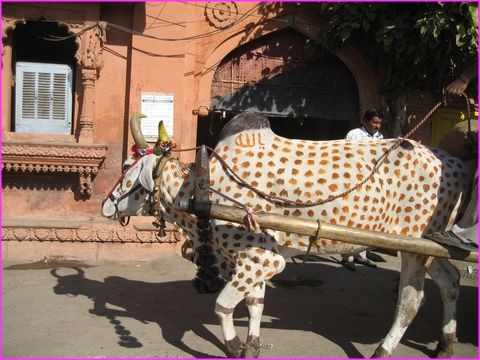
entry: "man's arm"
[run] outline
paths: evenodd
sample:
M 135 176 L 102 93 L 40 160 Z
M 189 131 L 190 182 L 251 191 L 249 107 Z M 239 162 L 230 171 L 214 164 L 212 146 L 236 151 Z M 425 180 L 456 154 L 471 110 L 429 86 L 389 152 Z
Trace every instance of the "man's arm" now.
M 446 95 L 458 95 L 465 91 L 468 85 L 474 78 L 478 76 L 478 68 L 476 63 L 467 67 L 458 78 L 451 82 L 445 89 Z

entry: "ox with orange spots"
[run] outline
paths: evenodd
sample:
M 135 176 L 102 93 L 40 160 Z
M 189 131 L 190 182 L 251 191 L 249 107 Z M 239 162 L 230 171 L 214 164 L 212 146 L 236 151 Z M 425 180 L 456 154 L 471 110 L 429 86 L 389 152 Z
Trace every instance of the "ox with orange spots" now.
M 265 116 L 253 113 L 242 113 L 233 118 L 224 128 L 209 164 L 211 202 L 219 204 L 241 204 L 256 211 L 264 211 L 295 217 L 308 218 L 351 227 L 419 237 L 426 233 L 446 230 L 452 226 L 470 180 L 469 169 L 459 160 L 440 150 L 432 149 L 410 140 L 386 154 L 396 139 L 374 141 L 356 140 L 314 141 L 286 139 L 273 133 Z M 242 225 L 211 219 L 211 239 L 207 244 L 211 247 L 220 275 L 226 283 L 216 300 L 215 312 L 220 319 L 228 357 L 257 357 L 260 350 L 260 332 L 266 281 L 285 268 L 285 257 L 306 252 L 311 240 L 308 236 L 269 230 L 253 231 Z M 193 196 L 197 174 L 193 167 L 181 163 L 175 158 L 158 152 L 140 157 L 126 172 L 105 200 L 102 209 L 103 216 L 152 215 L 155 211 L 164 213 L 165 220 L 175 224 L 195 249 L 206 249 L 201 243 L 195 215 L 180 211 L 181 203 Z M 427 272 L 439 287 L 444 306 L 442 326 L 437 351 L 439 357 L 452 356 L 456 333 L 456 306 L 459 290 L 459 272 L 447 259 L 437 258 L 425 266 L 424 256 L 402 253 L 402 265 L 396 311 L 391 328 L 374 353 L 373 357 L 387 357 L 391 355 L 418 311 L 424 296 L 424 280 Z M 310 252 L 321 254 L 353 254 L 367 247 L 324 239 L 315 243 Z M 233 313 L 238 303 L 244 299 L 250 313 L 247 341 L 239 340 L 233 324 Z M 140 146 L 146 145 L 140 132 L 136 131 L 134 137 Z M 133 116 L 132 127 L 138 129 L 139 116 Z

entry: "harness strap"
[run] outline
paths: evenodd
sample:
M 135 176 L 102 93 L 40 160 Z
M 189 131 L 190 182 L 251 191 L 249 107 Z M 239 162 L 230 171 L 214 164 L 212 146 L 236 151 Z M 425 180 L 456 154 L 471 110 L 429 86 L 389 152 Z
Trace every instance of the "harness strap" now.
M 125 176 L 128 171 L 139 161 L 143 158 L 142 157 L 138 157 L 128 168 L 123 171 L 121 175 L 114 184 L 114 185 L 110 191 L 107 195 L 106 198 L 108 198 L 114 202 L 114 196 L 112 199 L 113 193 L 113 192 L 116 188 L 121 182 Z
M 158 236 L 162 237 L 166 236 L 165 227 L 166 227 L 165 222 L 161 208 L 161 188 L 160 184 L 161 180 L 161 174 L 166 164 L 172 157 L 170 156 L 161 156 L 155 166 L 154 173 L 153 171 L 154 185 L 153 196 L 151 196 L 151 199 L 154 211 L 153 215 L 155 219 L 152 223 L 155 227 L 159 229 Z
M 303 264 L 304 265 L 308 259 L 309 255 L 310 255 L 311 249 L 314 243 L 318 248 L 320 243 L 321 224 L 321 220 L 319 219 L 317 219 L 317 223 L 318 225 L 316 234 L 314 238 L 312 237 L 310 238 L 308 247 L 304 257 Z
M 121 196 L 117 198 L 112 195 L 114 194 L 110 194 L 108 197 L 112 202 L 115 205 L 120 201 L 127 197 L 131 192 L 134 192 L 138 190 L 142 185 L 140 183 L 138 184 L 132 188 L 127 192 Z

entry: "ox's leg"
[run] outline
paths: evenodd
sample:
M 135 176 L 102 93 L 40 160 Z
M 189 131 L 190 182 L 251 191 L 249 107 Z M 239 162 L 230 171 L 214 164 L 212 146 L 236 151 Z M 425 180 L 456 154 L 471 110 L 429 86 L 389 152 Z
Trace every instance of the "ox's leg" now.
M 246 304 L 248 309 L 249 315 L 249 324 L 247 341 L 245 347 L 244 357 L 249 358 L 258 358 L 260 351 L 260 331 L 261 319 L 263 311 L 264 305 L 265 281 L 262 281 L 256 284 L 259 284 L 253 289 L 252 294 L 246 297 Z
M 397 303 L 393 325 L 383 341 L 376 350 L 372 357 L 377 358 L 381 358 L 390 357 L 401 339 L 404 333 L 416 315 L 424 297 L 424 293 L 423 289 L 426 270 L 422 263 L 423 257 L 406 253 L 402 253 L 402 262 Z
M 285 265 L 285 261 L 283 257 L 270 251 L 265 251 L 262 249 L 249 250 L 252 256 L 252 261 L 257 265 L 252 273 L 253 287 L 251 292 L 246 297 L 246 303 L 249 313 L 249 325 L 247 342 L 246 343 L 244 357 L 249 358 L 258 358 L 260 351 L 260 333 L 261 319 L 264 306 L 265 282 L 284 269 Z
M 236 333 L 234 326 L 233 313 L 236 306 L 244 297 L 244 293 L 239 291 L 237 288 L 239 283 L 238 274 L 234 274 L 231 281 L 228 282 L 217 298 L 216 302 L 215 311 L 220 321 L 227 351 L 227 356 L 233 358 L 241 357 L 244 351 L 245 345 L 239 338 Z
M 459 290 L 460 276 L 458 271 L 448 260 L 436 258 L 432 263 L 431 266 L 427 268 L 427 271 L 439 288 L 444 307 L 443 314 L 442 331 L 436 351 L 436 356 L 440 358 L 447 358 L 453 356 L 453 344 L 457 342 L 456 331 L 457 324 L 456 321 L 456 306 L 459 295 Z
M 277 254 L 263 248 L 250 247 L 249 249 L 238 253 L 235 271 L 230 280 L 217 298 L 215 311 L 220 320 L 227 350 L 228 357 L 254 357 L 259 355 L 259 335 L 261 319 L 264 305 L 265 281 L 283 270 L 285 266 L 285 262 L 284 258 Z M 245 297 L 249 313 L 249 329 L 248 333 L 247 344 L 244 344 L 237 335 L 234 327 L 233 316 L 233 312 L 236 306 Z

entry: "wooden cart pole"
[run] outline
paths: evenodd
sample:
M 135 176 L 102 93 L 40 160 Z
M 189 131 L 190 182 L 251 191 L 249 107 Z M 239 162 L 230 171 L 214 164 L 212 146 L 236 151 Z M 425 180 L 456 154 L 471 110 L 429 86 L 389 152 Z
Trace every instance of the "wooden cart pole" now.
M 354 228 L 343 226 L 330 224 L 318 221 L 299 218 L 295 218 L 271 213 L 256 213 L 255 218 L 260 226 L 268 229 L 300 234 L 325 239 L 340 241 L 354 244 L 407 252 L 429 256 L 440 257 L 471 262 L 478 262 L 478 252 L 471 252 L 451 247 L 444 247 L 432 241 L 416 237 L 388 234 L 380 232 Z M 242 223 L 246 214 L 245 210 L 235 207 L 217 204 L 209 204 L 210 217 L 218 219 L 238 223 Z M 199 204 L 195 204 L 195 201 L 191 201 L 189 206 L 182 206 L 182 210 L 196 213 Z

